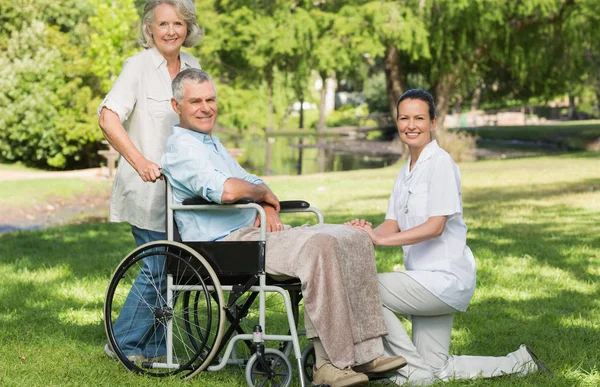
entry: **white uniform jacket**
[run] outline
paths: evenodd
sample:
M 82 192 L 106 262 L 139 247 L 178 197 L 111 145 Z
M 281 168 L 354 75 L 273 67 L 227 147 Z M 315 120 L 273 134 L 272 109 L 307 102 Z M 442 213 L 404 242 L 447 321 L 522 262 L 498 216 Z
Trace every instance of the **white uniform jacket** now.
M 466 244 L 466 236 L 467 228 L 462 218 L 462 199 L 460 170 L 449 154 L 438 146 L 435 139 L 424 148 L 412 170 L 409 170 L 410 160 L 402 167 L 396 180 L 389 202 L 386 218 L 397 221 L 400 230 L 404 231 L 424 223 L 432 216 L 448 216 L 445 228 L 441 236 L 409 246 L 403 246 L 406 273 L 451 307 L 461 311 L 465 311 L 475 291 L 476 275 L 475 261 L 471 251 Z

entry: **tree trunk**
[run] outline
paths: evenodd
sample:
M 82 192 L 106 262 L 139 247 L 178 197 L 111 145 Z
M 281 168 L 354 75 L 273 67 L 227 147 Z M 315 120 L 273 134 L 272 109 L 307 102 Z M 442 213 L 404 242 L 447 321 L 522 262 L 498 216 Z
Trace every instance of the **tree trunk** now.
M 577 119 L 577 115 L 576 108 L 575 97 L 572 95 L 570 93 L 568 97 L 569 103 L 567 118 L 570 120 L 574 120 Z
M 453 116 L 454 115 L 459 115 L 461 112 L 461 107 L 463 100 L 464 99 L 460 96 L 459 96 L 454 103 L 452 111 Z
M 298 175 L 302 175 L 303 153 L 303 140 L 302 135 L 299 136 L 298 145 L 299 143 L 298 151 L 297 172 Z M 304 108 L 303 110 L 304 97 L 300 97 L 299 125 L 299 129 L 303 129 L 304 127 Z
M 266 146 L 265 174 L 266 176 L 271 175 L 272 171 L 272 140 L 270 136 L 273 130 L 274 117 L 274 113 L 272 97 L 273 85 L 273 74 L 272 70 L 268 70 L 266 75 L 267 83 L 267 95 L 268 117 L 268 125 L 265 132 Z
M 394 121 L 396 120 L 397 110 L 397 102 L 403 92 L 400 64 L 399 63 L 400 54 L 398 50 L 395 46 L 392 46 L 387 49 L 384 59 L 384 65 L 386 80 L 386 89 L 389 107 L 390 107 L 390 113 Z
M 325 154 L 325 139 L 324 134 L 326 130 L 326 105 L 327 83 L 327 74 L 321 71 L 322 87 L 320 93 L 320 102 L 319 119 L 317 127 L 317 138 L 318 160 L 318 164 L 319 172 L 324 172 L 325 170 L 326 159 Z
M 451 93 L 453 89 L 454 85 L 456 81 L 456 74 L 452 73 L 447 73 L 449 74 L 445 74 L 435 88 L 437 124 L 436 130 L 438 135 L 443 135 L 445 130 L 444 125 L 445 118 L 447 114 L 449 109 Z
M 475 89 L 471 100 L 471 111 L 474 112 L 478 110 L 480 105 L 482 88 L 479 84 Z

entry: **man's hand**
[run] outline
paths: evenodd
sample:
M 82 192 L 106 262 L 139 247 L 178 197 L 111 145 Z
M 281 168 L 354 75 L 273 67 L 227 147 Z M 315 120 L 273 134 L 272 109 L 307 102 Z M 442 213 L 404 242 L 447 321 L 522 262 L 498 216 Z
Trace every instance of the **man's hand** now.
M 261 205 L 266 213 L 266 217 L 267 221 L 266 226 L 267 232 L 274 232 L 283 231 L 284 227 L 278 215 L 278 211 L 270 204 L 262 203 Z M 258 214 L 256 218 L 254 223 L 254 227 L 260 227 L 260 215 Z
M 269 205 L 273 207 L 277 213 L 280 211 L 280 205 L 279 200 L 275 194 L 267 187 L 267 191 L 261 203 L 261 206 L 263 202 L 264 203 Z
M 160 168 L 157 164 L 144 158 L 144 159 L 136 163 L 135 168 L 141 178 L 145 182 L 155 182 L 159 179 L 164 179 L 161 173 Z

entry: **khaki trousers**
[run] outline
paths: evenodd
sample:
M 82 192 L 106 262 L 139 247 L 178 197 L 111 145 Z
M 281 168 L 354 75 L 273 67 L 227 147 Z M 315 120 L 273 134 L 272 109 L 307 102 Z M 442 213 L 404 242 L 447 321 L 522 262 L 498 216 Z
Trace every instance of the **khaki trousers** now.
M 458 311 L 440 300 L 404 272 L 379 273 L 379 287 L 388 333 L 383 339 L 385 353 L 389 356 L 404 356 L 409 364 L 399 370 L 392 379 L 397 385 L 427 385 L 440 380 L 481 378 L 486 378 L 508 374 L 524 374 L 534 371 L 537 367 L 523 345 L 516 351 L 502 357 L 470 356 L 452 356 L 448 354 L 454 314 Z M 395 313 L 406 315 L 412 320 L 412 341 L 409 336 Z

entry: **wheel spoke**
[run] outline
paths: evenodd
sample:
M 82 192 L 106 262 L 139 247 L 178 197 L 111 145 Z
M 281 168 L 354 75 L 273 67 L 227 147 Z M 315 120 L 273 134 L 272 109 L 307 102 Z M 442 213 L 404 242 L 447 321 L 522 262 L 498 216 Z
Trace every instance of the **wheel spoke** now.
M 188 377 L 204 365 L 204 361 L 209 357 L 213 348 L 218 347 L 221 335 L 223 311 L 220 306 L 223 301 L 222 292 L 212 269 L 202 269 L 205 264 L 187 250 L 183 248 L 166 243 L 152 248 L 138 249 L 122 262 L 109 286 L 105 311 L 106 328 L 117 353 L 122 353 L 115 337 L 114 325 L 121 313 L 128 311 L 141 310 L 142 316 L 136 317 L 136 326 L 127 331 L 121 331 L 118 335 L 126 335 L 136 331 L 143 339 L 139 342 L 152 344 L 152 348 L 144 348 L 145 344 L 139 344 L 139 351 L 149 357 L 158 357 L 165 348 L 168 321 L 171 327 L 174 362 L 179 364 L 180 368 L 187 367 Z M 196 295 L 193 306 L 189 304 L 189 298 L 183 302 L 184 292 L 175 291 L 171 302 L 166 301 L 167 274 L 172 274 L 175 285 L 193 285 L 198 289 L 190 292 Z M 126 366 L 135 371 L 156 376 L 167 376 L 182 371 L 182 369 L 142 368 L 141 362 L 128 362 Z M 146 259 L 163 260 L 156 265 L 152 262 L 145 266 Z M 136 278 L 147 283 L 146 287 L 139 286 Z M 214 290 L 207 290 L 206 285 L 214 286 Z M 201 363 L 195 362 L 202 353 Z M 198 270 L 202 270 L 204 274 L 200 275 Z M 137 304 L 135 308 L 129 304 Z

